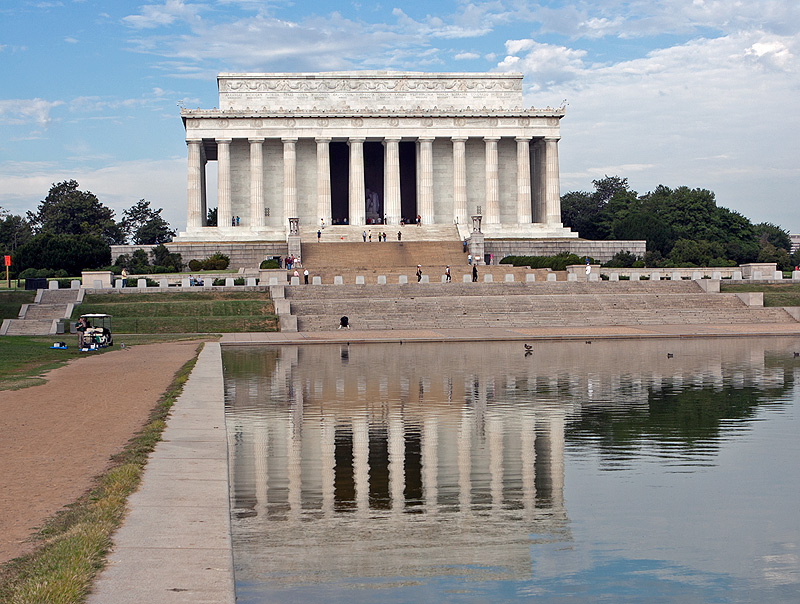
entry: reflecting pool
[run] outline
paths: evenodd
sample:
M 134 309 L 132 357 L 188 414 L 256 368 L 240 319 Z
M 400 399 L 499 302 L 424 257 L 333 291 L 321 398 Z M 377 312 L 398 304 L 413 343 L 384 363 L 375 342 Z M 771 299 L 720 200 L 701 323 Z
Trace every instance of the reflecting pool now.
M 534 343 L 529 351 L 520 343 L 445 343 L 323 345 L 223 348 L 230 459 L 232 523 L 237 602 L 496 602 L 511 601 L 800 602 L 800 448 L 798 412 L 799 340 L 790 338 Z

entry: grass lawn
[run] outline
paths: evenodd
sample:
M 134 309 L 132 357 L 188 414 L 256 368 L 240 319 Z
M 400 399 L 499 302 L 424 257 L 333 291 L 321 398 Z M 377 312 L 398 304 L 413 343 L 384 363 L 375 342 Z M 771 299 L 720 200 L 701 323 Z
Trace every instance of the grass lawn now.
M 800 284 L 790 283 L 785 284 L 775 283 L 767 283 L 763 284 L 755 283 L 750 284 L 746 283 L 740 283 L 734 284 L 721 281 L 720 289 L 722 293 L 763 292 L 764 296 L 764 307 L 800 306 Z
M 0 341 L 0 390 L 18 389 L 43 383 L 42 374 L 63 365 L 72 359 L 89 354 L 100 354 L 117 349 L 117 345 L 91 352 L 79 352 L 77 346 L 77 336 L 67 334 L 46 336 L 5 336 Z M 173 335 L 132 335 L 125 338 L 126 345 L 146 344 L 183 339 L 195 339 L 195 337 L 177 337 Z M 54 341 L 65 341 L 69 347 L 65 350 L 49 349 Z
M 265 292 L 178 292 L 174 293 L 88 295 L 82 304 L 74 308 L 73 321 L 82 314 L 93 313 L 104 313 L 112 316 L 112 329 L 114 333 L 134 334 L 143 333 L 209 333 L 232 332 L 277 331 L 277 319 L 272 301 Z
M 35 291 L 15 290 L 5 290 L 0 290 L 0 324 L 5 319 L 15 319 L 18 317 L 20 308 L 22 304 L 33 303 L 36 293 Z
M 14 560 L 0 568 L 0 601 L 10 604 L 80 604 L 85 601 L 93 579 L 105 563 L 104 559 L 111 544 L 111 536 L 124 519 L 127 497 L 137 489 L 149 454 L 161 438 L 171 406 L 180 394 L 196 361 L 196 356 L 177 372 L 172 383 L 151 413 L 146 425 L 128 444 L 122 452 L 112 458 L 110 468 L 96 479 L 95 487 L 61 513 L 50 519 L 41 529 L 39 535 L 41 547 L 30 554 Z

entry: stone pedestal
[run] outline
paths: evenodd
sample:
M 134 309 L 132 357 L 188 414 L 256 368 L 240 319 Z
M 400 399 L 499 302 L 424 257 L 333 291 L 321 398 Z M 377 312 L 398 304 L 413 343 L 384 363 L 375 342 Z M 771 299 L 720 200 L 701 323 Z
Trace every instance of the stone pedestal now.
M 482 216 L 478 215 L 472 216 L 473 224 L 473 231 L 471 234 L 469 241 L 469 252 L 472 256 L 474 263 L 480 265 L 484 264 L 483 260 L 484 256 L 484 235 L 481 231 L 481 224 Z

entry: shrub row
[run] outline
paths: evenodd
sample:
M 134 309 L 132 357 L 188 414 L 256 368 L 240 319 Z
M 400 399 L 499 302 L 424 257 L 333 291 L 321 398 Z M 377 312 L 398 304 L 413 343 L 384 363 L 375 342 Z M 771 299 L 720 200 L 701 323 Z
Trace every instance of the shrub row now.
M 188 266 L 191 271 L 210 270 L 222 270 L 227 269 L 230 263 L 230 257 L 218 252 L 202 260 L 193 259 L 189 261 Z

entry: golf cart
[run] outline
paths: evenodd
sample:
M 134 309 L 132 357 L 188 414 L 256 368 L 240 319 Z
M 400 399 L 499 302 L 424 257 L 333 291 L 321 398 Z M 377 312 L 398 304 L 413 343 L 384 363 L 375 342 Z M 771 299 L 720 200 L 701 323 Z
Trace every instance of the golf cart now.
M 79 333 L 79 346 L 81 351 L 92 350 L 113 345 L 113 339 L 111 329 L 111 316 L 106 314 L 85 314 L 80 317 L 76 328 Z

